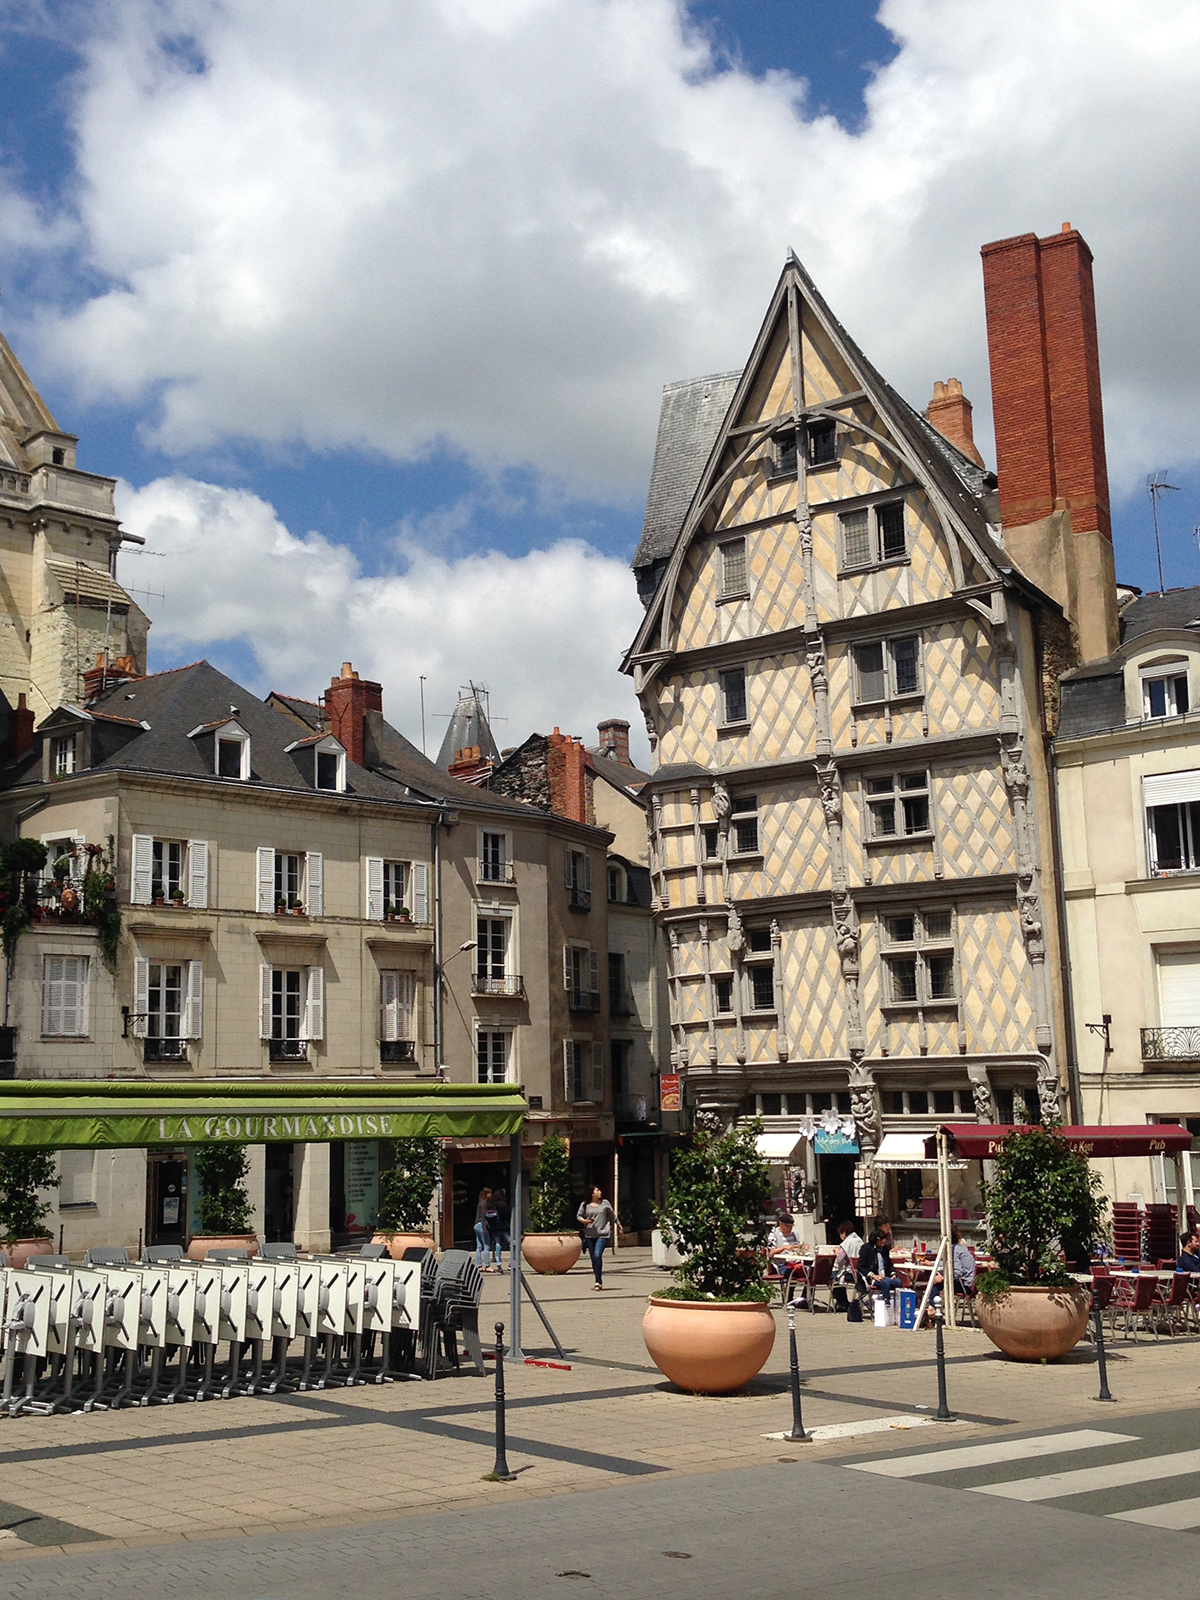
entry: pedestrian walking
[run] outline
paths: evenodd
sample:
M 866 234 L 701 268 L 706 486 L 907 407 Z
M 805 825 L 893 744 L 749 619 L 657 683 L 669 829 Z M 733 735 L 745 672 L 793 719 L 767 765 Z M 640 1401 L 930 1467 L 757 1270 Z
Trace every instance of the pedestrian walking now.
M 479 1191 L 474 1224 L 474 1233 L 476 1242 L 475 1255 L 476 1265 L 485 1271 L 490 1270 L 488 1263 L 490 1246 L 488 1237 L 487 1212 L 492 1196 L 492 1190 L 486 1186 Z
M 577 1221 L 582 1225 L 584 1245 L 591 1261 L 594 1278 L 593 1291 L 603 1290 L 602 1255 L 615 1227 L 618 1235 L 624 1232 L 609 1201 L 605 1199 L 599 1187 L 592 1187 L 589 1198 L 581 1204 L 577 1214 Z
M 492 1270 L 498 1273 L 503 1273 L 502 1249 L 510 1248 L 510 1208 L 507 1201 L 505 1188 L 498 1188 L 493 1193 L 486 1215 L 489 1239 L 492 1251 Z

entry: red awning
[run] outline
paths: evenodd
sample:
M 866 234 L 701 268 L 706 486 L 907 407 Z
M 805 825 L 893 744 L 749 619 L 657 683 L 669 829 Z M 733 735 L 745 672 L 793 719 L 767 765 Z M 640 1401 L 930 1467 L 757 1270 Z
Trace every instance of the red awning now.
M 1139 1125 L 1065 1126 L 1059 1130 L 1068 1143 L 1090 1156 L 1133 1156 L 1159 1153 L 1170 1154 L 1191 1150 L 1192 1136 L 1186 1128 L 1176 1125 L 1143 1124 Z M 1004 1138 L 1013 1133 L 1029 1131 L 1027 1127 L 975 1124 L 946 1124 L 941 1127 L 949 1138 L 952 1152 L 970 1159 L 988 1159 L 997 1157 Z M 932 1151 L 936 1149 L 936 1141 L 931 1139 L 927 1142 Z

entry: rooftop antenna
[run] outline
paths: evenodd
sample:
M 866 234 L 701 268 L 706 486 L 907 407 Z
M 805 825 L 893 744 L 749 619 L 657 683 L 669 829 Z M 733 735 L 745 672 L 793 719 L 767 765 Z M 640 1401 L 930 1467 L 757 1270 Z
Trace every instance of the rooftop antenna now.
M 426 756 L 426 726 L 425 715 L 424 684 L 426 680 L 426 675 L 419 675 L 420 693 L 421 731 L 421 746 L 422 754 Z
M 1157 510 L 1158 497 L 1164 492 L 1179 492 L 1179 488 L 1166 482 L 1166 474 L 1164 469 L 1160 469 L 1152 475 L 1147 477 L 1147 488 L 1151 498 L 1156 545 L 1160 597 L 1165 593 L 1161 548 Z

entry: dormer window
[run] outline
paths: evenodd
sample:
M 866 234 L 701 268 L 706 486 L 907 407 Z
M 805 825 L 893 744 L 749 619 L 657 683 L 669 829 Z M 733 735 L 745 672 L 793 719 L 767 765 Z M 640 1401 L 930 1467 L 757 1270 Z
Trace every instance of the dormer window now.
M 51 742 L 50 763 L 52 777 L 61 777 L 74 773 L 76 769 L 76 736 L 72 735 L 54 737 Z
M 1189 709 L 1188 678 L 1185 663 L 1176 662 L 1141 673 L 1142 715 L 1147 720 L 1185 715 Z
M 342 793 L 346 789 L 346 752 L 337 740 L 330 737 L 315 746 L 315 768 L 314 773 L 315 787 L 320 790 Z

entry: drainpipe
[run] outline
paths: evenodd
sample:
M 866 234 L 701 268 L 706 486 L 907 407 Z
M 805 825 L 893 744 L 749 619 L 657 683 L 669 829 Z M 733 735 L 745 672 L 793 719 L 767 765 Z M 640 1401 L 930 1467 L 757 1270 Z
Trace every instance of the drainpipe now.
M 1067 911 L 1064 887 L 1056 755 L 1054 740 L 1046 737 L 1045 744 L 1051 802 L 1050 812 L 1052 856 L 1055 882 L 1060 959 L 1063 981 L 1068 1082 L 1072 1121 L 1077 1125 L 1084 1123 L 1079 1066 L 1077 1054 L 1072 974 L 1067 927 Z

